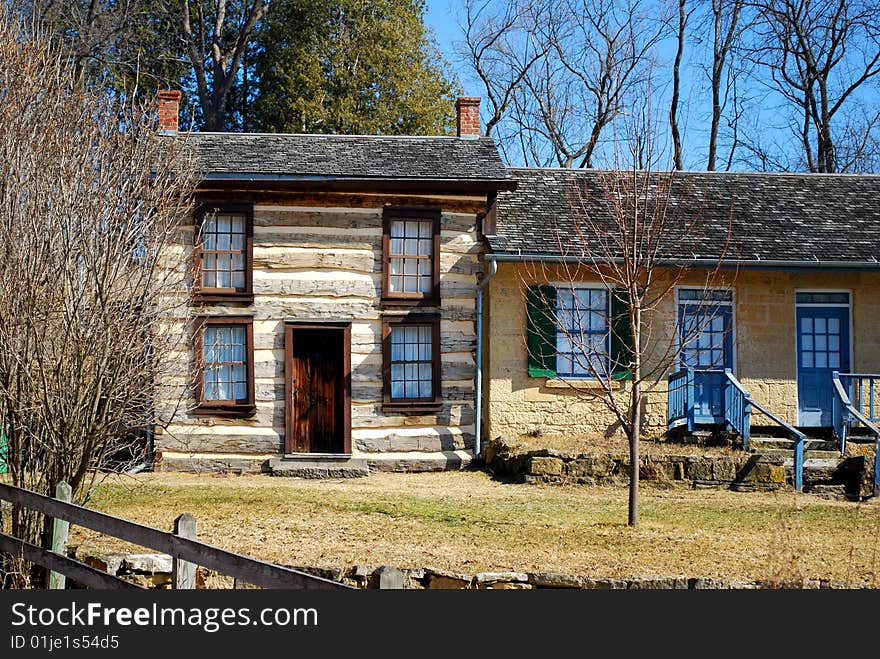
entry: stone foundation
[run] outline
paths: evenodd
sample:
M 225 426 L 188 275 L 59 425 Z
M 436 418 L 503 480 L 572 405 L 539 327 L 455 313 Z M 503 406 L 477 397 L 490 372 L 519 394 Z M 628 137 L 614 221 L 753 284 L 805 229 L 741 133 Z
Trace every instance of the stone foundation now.
M 628 455 L 569 453 L 552 449 L 539 449 L 523 451 L 512 448 L 504 437 L 488 442 L 486 449 L 486 463 L 497 475 L 522 482 L 572 483 L 592 485 L 625 485 L 629 483 L 630 467 Z M 744 453 L 740 456 L 689 456 L 663 455 L 646 457 L 639 470 L 640 480 L 660 485 L 684 484 L 694 487 L 726 487 L 734 489 L 772 490 L 783 487 L 788 479 L 783 458 Z
M 749 581 L 683 575 L 663 576 L 652 575 L 627 578 L 609 578 L 549 572 L 484 572 L 473 574 L 460 573 L 434 567 L 400 569 L 387 565 L 378 567 L 361 565 L 333 568 L 321 568 L 306 566 L 289 566 L 295 569 L 362 589 L 464 589 L 523 590 L 546 589 L 636 590 L 773 589 L 848 589 L 869 586 L 860 584 L 847 584 L 823 579 L 777 580 L 772 579 Z M 81 558 L 86 564 L 149 588 L 167 589 L 171 587 L 171 558 L 163 554 L 143 554 L 135 555 L 109 554 L 105 555 L 88 555 Z M 197 588 L 204 589 L 212 574 L 200 567 L 197 571 Z M 236 588 L 249 588 L 247 584 L 234 584 Z

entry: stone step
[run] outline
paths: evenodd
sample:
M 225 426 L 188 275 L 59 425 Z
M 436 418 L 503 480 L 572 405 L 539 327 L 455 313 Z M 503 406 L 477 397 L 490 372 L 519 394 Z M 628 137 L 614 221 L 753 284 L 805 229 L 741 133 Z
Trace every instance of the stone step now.
M 778 448 L 765 448 L 756 450 L 752 448 L 752 452 L 767 457 L 788 459 L 789 458 L 793 459 L 793 455 L 794 451 L 792 449 Z M 805 460 L 814 459 L 841 460 L 840 451 L 815 450 L 808 450 L 803 453 Z
M 805 483 L 804 488 L 804 492 L 820 496 L 825 498 L 842 499 L 848 498 L 846 485 L 840 484 L 809 484 Z
M 269 460 L 269 472 L 271 476 L 302 478 L 307 479 L 325 479 L 354 478 L 368 476 L 370 471 L 366 460 L 361 458 L 316 458 L 282 457 Z
M 752 436 L 750 439 L 750 449 L 756 452 L 763 452 L 763 449 L 774 449 L 778 448 L 787 449 L 793 449 L 794 443 L 790 438 Z M 804 442 L 805 450 L 834 451 L 839 451 L 839 443 L 835 440 L 829 440 L 817 438 L 807 438 Z

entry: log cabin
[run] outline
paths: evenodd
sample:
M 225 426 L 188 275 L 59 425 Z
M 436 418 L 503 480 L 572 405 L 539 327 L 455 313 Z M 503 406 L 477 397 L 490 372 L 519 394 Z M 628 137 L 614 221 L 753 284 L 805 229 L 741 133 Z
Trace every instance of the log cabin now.
M 458 130 L 456 136 L 416 137 L 209 133 L 178 133 L 179 92 L 160 92 L 160 130 L 192 147 L 199 171 L 195 213 L 184 234 L 193 259 L 196 329 L 188 365 L 198 375 L 184 412 L 153 436 L 157 465 L 166 469 L 229 469 L 311 477 L 364 475 L 371 470 L 436 470 L 464 467 L 473 457 L 476 417 L 476 300 L 484 247 L 480 224 L 500 191 L 514 188 L 492 139 L 479 136 L 479 98 L 457 100 Z

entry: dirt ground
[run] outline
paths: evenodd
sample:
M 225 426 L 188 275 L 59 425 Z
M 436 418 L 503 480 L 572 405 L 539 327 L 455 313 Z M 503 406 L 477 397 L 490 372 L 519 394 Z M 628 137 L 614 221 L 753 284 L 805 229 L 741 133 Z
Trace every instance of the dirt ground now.
M 315 481 L 259 476 L 219 476 L 163 473 L 109 478 L 93 493 L 92 507 L 170 531 L 175 517 L 186 511 L 197 517 L 200 539 L 236 551 L 287 565 L 325 567 L 390 564 L 400 567 L 438 567 L 468 573 L 499 570 L 552 571 L 599 577 L 698 576 L 748 580 L 774 578 L 825 578 L 853 585 L 880 585 L 880 501 L 857 503 L 827 500 L 788 491 L 773 493 L 738 493 L 726 491 L 643 488 L 641 503 L 642 524 L 636 529 L 626 526 L 627 489 L 622 487 L 505 484 L 480 471 L 418 474 L 375 474 L 362 479 Z M 80 551 L 136 549 L 74 527 L 70 543 L 80 545 Z

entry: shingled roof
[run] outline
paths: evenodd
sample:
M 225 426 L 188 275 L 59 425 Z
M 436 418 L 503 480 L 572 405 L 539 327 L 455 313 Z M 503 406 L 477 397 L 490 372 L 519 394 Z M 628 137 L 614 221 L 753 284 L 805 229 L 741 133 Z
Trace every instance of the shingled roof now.
M 198 167 L 207 180 L 271 180 L 282 181 L 329 179 L 340 181 L 390 180 L 428 182 L 458 182 L 488 189 L 513 188 L 512 182 L 491 138 L 463 139 L 452 137 L 345 136 L 340 135 L 223 133 L 190 133 L 182 136 L 193 146 Z
M 880 176 L 719 172 L 679 172 L 671 176 L 662 174 L 651 180 L 669 180 L 669 216 L 680 226 L 671 230 L 661 249 L 662 257 L 675 261 L 734 261 L 754 267 L 789 264 L 804 267 L 880 267 L 877 258 L 880 247 Z M 609 175 L 608 171 L 586 170 L 512 168 L 508 170 L 519 186 L 515 192 L 503 192 L 498 195 L 496 233 L 487 236 L 492 252 L 514 258 L 529 256 L 554 257 L 565 255 L 576 258 L 584 254 L 583 242 L 577 231 L 590 226 L 606 226 L 612 221 L 608 203 Z M 591 215 L 590 225 L 583 221 L 585 208 Z M 690 232 L 680 228 L 688 224 Z

